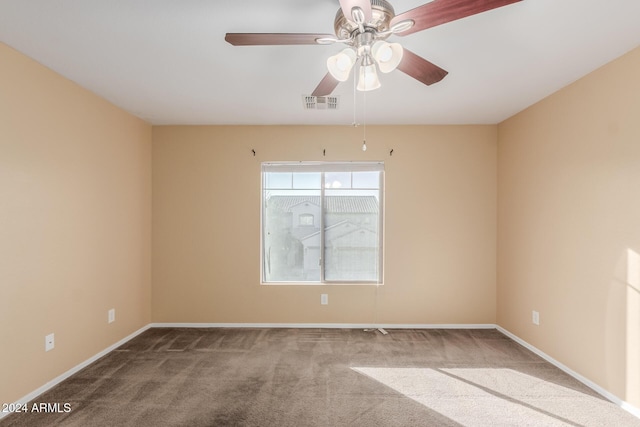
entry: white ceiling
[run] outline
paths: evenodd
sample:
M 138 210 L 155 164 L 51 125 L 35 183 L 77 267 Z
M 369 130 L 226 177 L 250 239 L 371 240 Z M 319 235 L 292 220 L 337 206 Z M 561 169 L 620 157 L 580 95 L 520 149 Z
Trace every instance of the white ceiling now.
M 332 94 L 340 97 L 339 111 L 304 111 L 302 96 L 310 94 L 326 72 L 326 59 L 344 46 L 264 46 L 234 47 L 223 40 L 226 32 L 292 32 L 333 33 L 333 20 L 339 5 L 337 0 L 0 0 L 0 40 L 124 109 L 154 124 L 352 124 L 354 116 L 353 80 L 341 84 Z M 610 61 L 640 45 L 640 0 L 526 0 L 404 37 L 389 38 L 450 72 L 447 78 L 428 87 L 398 71 L 381 76 L 382 88 L 366 94 L 366 122 L 370 124 L 494 124 L 503 120 Z M 397 14 L 421 5 L 427 0 L 391 0 Z M 359 91 L 355 101 L 356 120 L 362 123 L 365 99 Z

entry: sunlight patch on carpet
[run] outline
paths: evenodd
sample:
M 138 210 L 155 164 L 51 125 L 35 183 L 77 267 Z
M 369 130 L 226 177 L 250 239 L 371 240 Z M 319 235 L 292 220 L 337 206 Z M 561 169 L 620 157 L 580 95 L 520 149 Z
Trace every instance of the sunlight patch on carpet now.
M 571 389 L 540 378 L 510 369 L 491 368 L 397 368 L 351 367 L 354 371 L 367 376 L 389 387 L 407 397 L 465 426 L 497 425 L 592 426 L 613 425 L 611 418 L 601 419 L 601 414 L 611 413 L 604 407 L 614 405 L 606 400 Z

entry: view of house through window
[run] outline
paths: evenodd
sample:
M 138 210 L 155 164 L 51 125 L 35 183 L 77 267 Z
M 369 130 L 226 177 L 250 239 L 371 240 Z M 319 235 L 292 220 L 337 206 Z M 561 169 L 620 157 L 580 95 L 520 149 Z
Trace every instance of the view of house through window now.
M 353 282 L 382 283 L 382 237 L 383 163 L 344 163 L 340 162 L 314 163 L 297 162 L 293 163 L 262 163 L 262 262 L 263 282 L 323 283 L 328 282 L 346 283 Z

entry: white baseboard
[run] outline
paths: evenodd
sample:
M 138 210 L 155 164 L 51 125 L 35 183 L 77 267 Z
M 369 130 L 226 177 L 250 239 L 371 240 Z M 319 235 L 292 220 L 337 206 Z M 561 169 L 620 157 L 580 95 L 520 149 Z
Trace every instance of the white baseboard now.
M 353 324 L 331 323 L 151 323 L 150 327 L 158 328 L 162 327 L 183 328 L 293 328 L 297 329 L 308 328 L 349 329 L 375 329 L 379 328 L 390 329 L 496 329 L 496 324 Z
M 640 419 L 640 409 L 621 399 L 592 381 L 579 374 L 540 350 L 520 338 L 512 333 L 501 327 L 496 325 L 497 330 L 523 346 L 563 371 L 577 380 L 581 382 L 598 393 L 623 409 Z
M 19 400 L 13 403 L 16 405 L 24 405 L 50 389 L 79 371 L 112 351 L 135 337 L 150 328 L 150 325 L 146 325 L 133 333 L 110 346 L 88 359 L 67 371 L 35 390 L 19 399 Z M 0 412 L 0 419 L 10 414 L 10 412 Z

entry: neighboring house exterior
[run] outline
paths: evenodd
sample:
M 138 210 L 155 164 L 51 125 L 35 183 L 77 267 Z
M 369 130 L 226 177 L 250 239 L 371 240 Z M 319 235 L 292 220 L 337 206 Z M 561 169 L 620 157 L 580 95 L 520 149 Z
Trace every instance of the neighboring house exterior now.
M 267 222 L 265 229 L 265 264 L 266 276 L 269 281 L 319 281 L 321 277 L 321 224 L 324 224 L 325 257 L 325 280 L 330 281 L 352 280 L 371 281 L 377 280 L 377 273 L 379 253 L 379 203 L 375 196 L 325 196 L 325 206 L 320 206 L 320 196 L 290 196 L 274 195 L 265 200 L 265 215 Z M 324 209 L 324 219 L 320 218 Z

